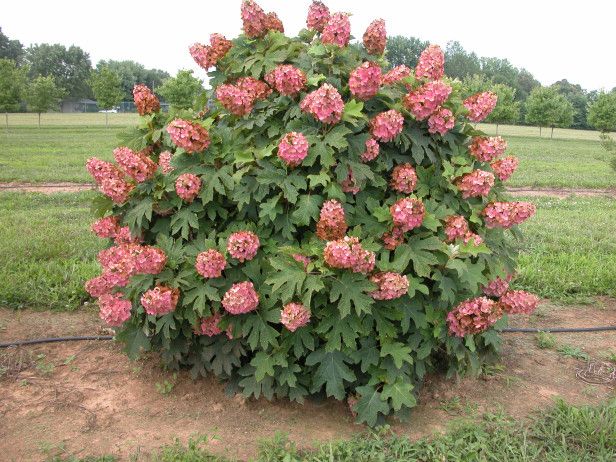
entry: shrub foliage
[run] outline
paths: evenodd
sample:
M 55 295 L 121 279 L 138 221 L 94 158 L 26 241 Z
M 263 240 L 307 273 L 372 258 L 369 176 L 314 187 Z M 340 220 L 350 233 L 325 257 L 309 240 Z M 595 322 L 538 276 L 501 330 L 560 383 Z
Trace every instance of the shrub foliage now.
M 91 158 L 87 165 L 102 193 L 93 204 L 99 219 L 92 227 L 99 236 L 110 239 L 110 246 L 98 256 L 104 272 L 85 286 L 99 300 L 102 318 L 116 327 L 129 355 L 156 349 L 170 368 L 189 367 L 194 376 L 213 374 L 227 382 L 229 390 L 258 398 L 286 397 L 299 402 L 316 393 L 347 401 L 360 421 L 373 425 L 388 414 L 404 417 L 415 404 L 415 391 L 428 371 L 443 367 L 451 374 L 478 369 L 486 356 L 499 348 L 499 336 L 492 327 L 504 324 L 503 314 L 532 311 L 537 301 L 532 295 L 507 289 L 516 257 L 504 233 L 534 213 L 531 204 L 504 201 L 502 183 L 514 170 L 518 160 L 496 163 L 507 145 L 501 138 L 488 138 L 469 123 L 483 120 L 495 106 L 496 96 L 486 91 L 462 101 L 459 83 L 443 77 L 443 52 L 432 44 L 422 55 L 415 70 L 400 66 L 387 71 L 384 21 L 374 21 L 363 36 L 363 44 L 350 43 L 349 15 L 331 12 L 319 1 L 311 5 L 306 28 L 295 39 L 284 35 L 282 24 L 274 13 L 266 13 L 252 0 L 242 4 L 243 34 L 231 41 L 213 33 L 210 45 L 196 44 L 189 49 L 197 62 L 209 71 L 211 87 L 194 109 L 162 113 L 156 96 L 141 84 L 135 88 L 135 102 L 142 116 L 139 126 L 122 137 L 122 147 L 115 150 L 116 165 Z

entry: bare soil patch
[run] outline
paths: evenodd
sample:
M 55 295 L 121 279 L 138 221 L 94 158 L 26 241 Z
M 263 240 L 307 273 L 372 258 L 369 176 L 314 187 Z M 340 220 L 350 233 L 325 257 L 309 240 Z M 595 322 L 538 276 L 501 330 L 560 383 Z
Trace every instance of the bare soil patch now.
M 0 183 L 0 192 L 4 191 L 13 192 L 37 192 L 45 194 L 50 194 L 62 192 L 77 192 L 95 189 L 95 185 L 91 184 L 70 183 L 66 182 L 62 183 L 23 183 L 11 182 L 9 183 Z
M 176 437 L 184 442 L 198 435 L 209 435 L 209 449 L 216 453 L 245 459 L 255 454 L 259 440 L 270 438 L 278 431 L 284 432 L 301 445 L 348 437 L 365 430 L 364 426 L 354 424 L 346 406 L 333 400 L 309 401 L 302 405 L 285 401 L 249 400 L 227 396 L 223 386 L 213 378 L 192 381 L 185 370 L 176 376 L 161 369 L 156 354 L 150 354 L 136 362 L 130 361 L 115 342 L 90 341 L 32 346 L 0 350 L 0 365 L 9 365 L 0 379 L 0 448 L 3 460 L 45 460 L 44 449 L 77 456 L 113 454 L 124 460 L 137 453 L 145 456 Z M 585 365 L 584 361 L 564 356 L 553 349 L 538 349 L 533 334 L 504 334 L 503 354 L 498 364 L 482 376 L 452 380 L 440 375 L 429 376 L 420 394 L 420 402 L 408 423 L 392 422 L 394 431 L 414 437 L 424 436 L 444 429 L 447 422 L 455 418 L 477 416 L 486 411 L 503 410 L 521 419 L 551 404 L 557 396 L 571 403 L 597 403 L 616 394 L 610 385 L 590 385 L 576 378 L 576 368 Z M 50 336 L 106 333 L 93 308 L 87 307 L 77 313 L 57 313 L 0 309 L 0 341 Z M 594 305 L 564 307 L 543 303 L 535 315 L 515 319 L 516 326 L 592 326 L 616 324 L 616 299 L 598 299 Z M 592 358 L 604 359 L 610 350 L 616 351 L 616 331 L 578 334 L 557 334 L 558 344 L 580 348 Z M 156 389 L 166 381 L 174 385 L 166 395 Z
M 574 195 L 584 197 L 616 197 L 616 190 L 608 189 L 594 189 L 572 188 L 539 188 L 517 187 L 509 187 L 505 190 L 510 194 L 516 196 L 549 197 L 566 198 Z

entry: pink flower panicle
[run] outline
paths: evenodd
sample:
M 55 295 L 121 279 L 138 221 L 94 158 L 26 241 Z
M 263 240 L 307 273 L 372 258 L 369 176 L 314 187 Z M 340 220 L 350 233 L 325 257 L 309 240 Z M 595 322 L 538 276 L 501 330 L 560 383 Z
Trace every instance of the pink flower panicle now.
M 505 181 L 509 179 L 513 174 L 519 165 L 519 161 L 517 157 L 511 156 L 506 157 L 492 162 L 490 165 L 496 175 L 501 181 Z
M 99 252 L 97 258 L 103 269 L 104 280 L 102 279 L 91 283 L 92 286 L 102 285 L 109 286 L 118 286 L 122 287 L 128 284 L 130 277 L 136 274 L 157 274 L 161 272 L 166 263 L 166 256 L 161 249 L 154 247 L 135 244 L 122 244 L 105 249 Z
M 141 303 L 147 314 L 157 316 L 163 315 L 171 312 L 175 310 L 179 297 L 179 289 L 162 285 L 158 285 L 154 288 L 146 291 L 141 298 Z
M 309 8 L 306 24 L 308 29 L 312 29 L 318 32 L 322 32 L 329 19 L 330 15 L 330 10 L 326 5 L 319 1 L 313 1 Z
M 530 314 L 534 312 L 539 302 L 539 297 L 526 291 L 516 290 L 511 290 L 504 293 L 500 298 L 499 302 L 503 307 L 504 311 L 509 314 Z
M 413 71 L 408 66 L 404 65 L 400 65 L 393 68 L 382 76 L 382 85 L 391 85 L 398 82 L 406 77 L 411 76 Z
M 167 174 L 173 171 L 174 169 L 171 165 L 172 153 L 168 151 L 163 151 L 159 156 L 159 161 L 158 165 L 160 169 L 163 174 Z
M 335 45 L 342 48 L 347 46 L 350 38 L 350 32 L 351 30 L 350 21 L 347 13 L 342 13 L 338 12 L 331 15 L 328 19 L 323 29 L 321 37 L 322 43 Z
M 318 220 L 316 234 L 319 239 L 330 241 L 343 238 L 348 228 L 343 207 L 337 200 L 332 199 L 325 202 L 321 208 L 319 222 Z
M 124 227 L 119 227 L 115 234 L 114 238 L 114 242 L 118 245 L 125 244 L 136 244 L 141 242 L 141 236 L 133 236 L 128 226 L 122 226 Z
M 395 250 L 399 245 L 403 244 L 405 239 L 404 235 L 404 231 L 398 227 L 394 226 L 392 230 L 383 234 L 382 239 L 384 244 L 384 248 L 388 250 Z
M 252 77 L 241 77 L 235 82 L 235 86 L 241 90 L 246 92 L 253 101 L 257 101 L 266 99 L 272 92 L 271 88 L 267 84 L 267 83 L 259 80 Z
M 222 319 L 222 315 L 220 313 L 216 313 L 207 317 L 201 318 L 198 328 L 196 331 L 196 335 L 204 335 L 210 337 L 212 337 L 222 333 L 222 330 L 219 326 L 219 324 Z
M 101 218 L 97 220 L 91 225 L 91 229 L 97 237 L 102 238 L 114 238 L 116 234 L 120 228 L 119 223 L 119 217 L 115 216 L 106 216 L 108 217 Z
M 381 82 L 381 69 L 379 65 L 370 61 L 366 61 L 352 71 L 349 78 L 349 87 L 352 94 L 361 100 L 367 100 L 375 96 L 379 90 Z
M 432 134 L 437 134 L 444 135 L 450 131 L 455 125 L 455 119 L 451 110 L 447 108 L 439 107 L 428 119 L 428 131 Z
M 351 168 L 349 166 L 347 178 L 340 183 L 343 192 L 348 193 L 355 195 L 360 192 L 361 189 L 358 184 L 354 176 Z
M 453 215 L 446 218 L 445 222 L 445 226 L 446 242 L 453 242 L 457 239 L 461 239 L 465 237 L 470 230 L 469 229 L 468 223 L 464 217 L 459 215 Z
M 272 87 L 282 95 L 291 96 L 295 95 L 305 88 L 307 81 L 305 73 L 300 69 L 292 65 L 286 64 L 278 65 L 278 66 L 265 76 L 265 81 Z
M 255 291 L 253 283 L 249 281 L 233 284 L 229 290 L 223 296 L 222 304 L 225 310 L 231 314 L 235 315 L 240 314 L 247 313 L 256 309 L 259 303 L 259 294 Z
M 292 254 L 292 258 L 299 263 L 303 264 L 304 270 L 307 270 L 308 265 L 312 262 L 311 258 L 307 256 L 300 254 Z
M 205 45 L 198 43 L 193 44 L 190 48 L 190 54 L 198 65 L 207 71 L 209 69 L 217 64 L 219 60 L 225 56 L 232 47 L 232 42 L 220 34 L 215 33 L 210 35 L 210 45 Z
M 482 290 L 485 295 L 489 297 L 496 297 L 494 298 L 502 297 L 509 289 L 509 285 L 514 275 L 509 274 L 504 277 L 506 278 L 497 277 L 489 282 L 486 286 L 482 286 Z
M 366 148 L 365 152 L 361 154 L 361 161 L 366 163 L 371 161 L 377 158 L 380 151 L 380 147 L 377 141 L 373 138 L 369 138 L 365 143 L 365 148 Z
M 217 87 L 216 92 L 216 98 L 222 105 L 226 109 L 232 114 L 239 116 L 243 116 L 251 112 L 255 101 L 247 91 L 241 89 L 234 85 L 228 84 L 222 84 Z
M 407 110 L 419 121 L 425 120 L 438 110 L 441 105 L 445 102 L 452 92 L 452 87 L 441 81 L 428 82 L 415 90 L 410 92 L 404 98 L 403 103 Z
M 100 318 L 108 324 L 108 325 L 116 327 L 120 326 L 131 317 L 131 313 L 132 303 L 128 300 L 123 299 L 120 293 L 114 294 L 103 294 L 98 300 L 100 310 L 99 313 Z
M 252 0 L 243 0 L 241 8 L 241 17 L 243 24 L 243 28 L 245 35 L 251 38 L 256 38 L 264 36 L 267 32 L 266 23 L 267 25 L 267 15 L 257 3 Z
M 116 282 L 113 277 L 105 274 L 100 275 L 91 279 L 86 282 L 84 288 L 92 297 L 97 298 L 102 296 L 106 294 L 110 294 L 116 286 Z
M 100 186 L 103 180 L 110 178 L 115 178 L 122 179 L 124 175 L 115 165 L 109 162 L 101 160 L 95 157 L 91 157 L 86 162 L 86 168 L 91 176 L 92 176 L 98 185 Z
M 178 196 L 187 203 L 191 203 L 195 199 L 199 193 L 201 186 L 201 181 L 199 177 L 190 173 L 186 173 L 179 176 L 176 181 L 175 185 L 175 189 Z
M 509 228 L 515 225 L 519 225 L 535 214 L 536 209 L 533 204 L 525 202 L 491 202 L 483 209 L 482 214 L 487 228 Z
M 214 249 L 209 249 L 209 250 L 202 252 L 197 255 L 195 266 L 197 272 L 204 278 L 217 278 L 222 276 L 222 272 L 225 268 L 227 263 L 223 254 Z
M 454 336 L 463 337 L 468 335 L 481 333 L 497 322 L 502 315 L 502 309 L 501 305 L 485 297 L 479 297 L 462 302 L 451 311 L 447 314 L 447 321 L 449 326 L 449 330 Z
M 343 269 L 350 269 L 356 273 L 369 273 L 374 269 L 376 257 L 374 253 L 363 249 L 358 238 L 346 236 L 341 239 L 327 242 L 323 255 L 326 264 L 332 268 Z
M 463 175 L 461 178 L 457 179 L 455 183 L 457 187 L 462 194 L 462 199 L 467 199 L 473 197 L 478 197 L 487 196 L 494 185 L 495 178 L 493 173 L 478 169 L 470 173 Z
M 278 156 L 287 166 L 292 168 L 299 166 L 308 154 L 309 144 L 306 138 L 302 133 L 296 132 L 291 132 L 284 135 L 280 141 L 278 147 Z
M 468 119 L 472 122 L 482 122 L 494 109 L 497 102 L 497 95 L 492 92 L 482 92 L 468 97 L 463 103 L 467 110 L 469 111 L 467 115 Z
M 367 52 L 372 55 L 382 55 L 385 50 L 387 36 L 386 34 L 385 21 L 382 19 L 376 19 L 367 28 L 363 36 L 363 43 Z
M 136 152 L 126 147 L 121 147 L 114 149 L 113 154 L 116 161 L 122 171 L 139 183 L 143 182 L 151 178 L 155 173 L 158 167 L 154 161 L 143 152 Z
M 409 282 L 407 277 L 398 273 L 392 272 L 383 272 L 373 275 L 370 279 L 372 282 L 378 285 L 378 289 L 368 294 L 375 300 L 390 300 L 398 298 L 406 294 L 409 287 Z
M 282 22 L 279 18 L 275 12 L 270 12 L 266 14 L 264 25 L 267 31 L 276 31 L 284 33 L 284 27 Z
M 147 274 L 159 274 L 163 269 L 167 260 L 166 256 L 163 250 L 159 248 L 151 246 L 142 246 L 138 245 L 130 247 L 134 249 L 134 264 L 136 273 Z
M 378 141 L 387 142 L 391 141 L 402 132 L 404 123 L 404 118 L 401 113 L 392 109 L 378 114 L 370 121 L 370 131 L 373 137 Z
M 250 231 L 239 231 L 231 234 L 227 241 L 227 250 L 232 257 L 242 262 L 251 260 L 255 257 L 260 246 L 260 242 L 258 236 L 254 233 Z
M 470 231 L 464 236 L 463 241 L 465 244 L 469 244 L 469 243 L 474 246 L 478 246 L 482 244 L 484 242 L 482 237 L 479 235 Z
M 312 115 L 316 119 L 325 124 L 333 124 L 338 123 L 341 119 L 344 108 L 344 103 L 337 89 L 328 83 L 324 83 L 320 88 L 306 95 L 300 105 L 302 111 Z
M 133 94 L 134 100 L 138 113 L 142 116 L 160 111 L 160 104 L 159 100 L 147 86 L 142 84 L 136 84 L 133 89 Z
M 425 208 L 423 204 L 419 199 L 409 198 L 400 199 L 390 207 L 390 213 L 393 220 L 394 226 L 405 232 L 409 231 L 420 226 L 422 223 L 425 216 Z
M 191 154 L 197 152 L 204 151 L 210 145 L 210 139 L 208 131 L 201 125 L 187 120 L 179 119 L 174 119 L 167 127 L 167 131 L 169 134 L 173 143 L 177 146 L 184 149 L 187 153 Z
M 310 311 L 301 303 L 292 302 L 285 305 L 281 311 L 281 323 L 291 332 L 295 332 L 299 328 L 309 323 L 311 315 Z
M 438 45 L 430 45 L 421 53 L 416 67 L 415 74 L 418 79 L 438 80 L 444 76 L 444 53 Z
M 415 170 L 411 164 L 407 163 L 395 166 L 393 170 L 390 183 L 392 189 L 398 192 L 408 194 L 412 193 L 416 186 L 417 182 L 417 176 Z
M 501 137 L 474 137 L 469 147 L 470 154 L 479 161 L 484 162 L 490 162 L 503 154 L 507 147 L 507 142 Z

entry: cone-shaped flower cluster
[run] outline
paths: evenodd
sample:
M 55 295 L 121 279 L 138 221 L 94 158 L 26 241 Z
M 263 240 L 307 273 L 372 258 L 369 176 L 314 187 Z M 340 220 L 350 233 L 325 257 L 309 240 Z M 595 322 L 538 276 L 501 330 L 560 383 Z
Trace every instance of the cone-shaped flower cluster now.
M 91 226 L 92 231 L 100 238 L 114 238 L 119 230 L 120 229 L 119 222 L 119 218 L 116 216 L 108 216 L 103 218 L 96 220 Z
M 409 194 L 413 192 L 417 183 L 417 176 L 415 170 L 411 164 L 406 163 L 397 165 L 393 170 L 390 184 L 391 188 L 400 193 Z
M 266 83 L 250 77 L 244 77 L 235 81 L 235 84 L 223 84 L 216 88 L 216 98 L 229 112 L 237 116 L 243 116 L 250 113 L 253 109 L 254 104 L 258 101 L 266 99 L 272 91 Z
M 485 297 L 478 297 L 461 303 L 448 313 L 447 320 L 450 332 L 454 335 L 459 337 L 463 337 L 467 335 L 480 333 L 486 330 L 498 321 L 502 315 L 502 308 L 500 304 Z
M 425 208 L 423 204 L 420 200 L 412 198 L 404 198 L 399 200 L 390 207 L 390 212 L 395 227 L 396 227 L 405 232 L 409 231 L 421 225 L 425 216 Z
M 482 92 L 469 97 L 464 101 L 464 105 L 468 111 L 468 119 L 473 122 L 482 122 L 494 109 L 497 102 L 497 95 L 492 92 Z
M 302 303 L 289 303 L 284 306 L 281 312 L 281 322 L 289 331 L 294 332 L 299 328 L 304 326 L 309 323 L 311 315 L 310 312 Z
M 401 113 L 393 109 L 391 109 L 375 116 L 370 123 L 370 128 L 372 136 L 379 141 L 386 142 L 391 141 L 402 132 L 404 122 L 404 118 Z
M 364 250 L 358 238 L 346 236 L 343 238 L 335 241 L 331 241 L 326 244 L 323 255 L 326 264 L 332 268 L 343 269 L 349 269 L 356 273 L 369 273 L 374 269 L 375 263 L 375 256 L 374 252 Z
M 329 19 L 330 15 L 330 10 L 326 5 L 319 1 L 313 1 L 309 8 L 306 24 L 308 29 L 312 29 L 318 32 L 322 32 Z
M 335 45 L 339 47 L 347 47 L 350 37 L 350 31 L 351 29 L 348 14 L 338 12 L 330 15 L 323 29 L 321 37 L 322 43 L 327 44 Z
M 222 333 L 222 331 L 219 324 L 222 319 L 222 315 L 220 313 L 216 313 L 212 315 L 201 319 L 199 325 L 197 332 L 198 335 L 206 335 L 204 336 L 212 337 Z
M 533 204 L 525 202 L 492 202 L 485 207 L 482 213 L 485 223 L 488 228 L 509 228 L 515 225 L 519 225 L 535 214 L 536 209 Z
M 100 318 L 108 324 L 108 325 L 116 327 L 121 325 L 131 317 L 131 312 L 132 304 L 129 300 L 123 299 L 121 294 L 118 293 L 114 294 L 109 294 L 101 295 L 98 301 L 100 312 Z
M 344 108 L 344 103 L 340 94 L 336 88 L 326 82 L 318 89 L 306 95 L 302 101 L 300 106 L 301 110 L 311 115 L 324 124 L 337 124 L 341 119 Z
M 470 154 L 479 161 L 485 162 L 489 162 L 502 155 L 505 151 L 507 147 L 506 141 L 501 137 L 474 137 L 469 148 Z
M 181 119 L 175 119 L 167 125 L 167 130 L 173 143 L 177 146 L 184 149 L 188 153 L 193 153 L 203 151 L 210 145 L 210 139 L 208 131 L 200 124 Z
M 278 145 L 278 157 L 289 167 L 295 167 L 299 166 L 308 154 L 309 145 L 307 140 L 302 133 L 294 132 L 290 132 L 283 136 Z
M 277 66 L 276 68 L 265 76 L 265 81 L 272 87 L 282 95 L 291 96 L 295 95 L 305 88 L 307 80 L 304 72 L 300 69 L 292 65 L 285 64 Z
M 512 156 L 508 156 L 499 160 L 493 161 L 490 165 L 496 175 L 501 181 L 505 181 L 509 179 L 513 174 L 517 168 L 519 164 L 518 158 Z
M 366 61 L 352 71 L 349 77 L 349 87 L 352 94 L 360 100 L 366 100 L 371 98 L 377 94 L 379 90 L 381 82 L 381 69 L 379 65 L 370 61 Z
M 251 260 L 255 257 L 260 246 L 260 242 L 258 236 L 254 233 L 250 231 L 239 231 L 231 234 L 227 241 L 227 250 L 232 257 L 242 262 Z
M 458 239 L 463 239 L 469 232 L 469 228 L 468 223 L 464 217 L 459 215 L 453 215 L 448 217 L 445 222 L 445 230 L 446 238 L 447 242 L 453 242 Z
M 108 162 L 100 160 L 96 158 L 90 158 L 86 163 L 86 167 L 88 171 L 94 178 L 101 192 L 108 197 L 114 202 L 118 204 L 124 203 L 135 186 L 127 182 L 122 171 L 116 166 Z
M 507 291 L 501 296 L 499 301 L 506 313 L 511 314 L 531 314 L 536 308 L 539 302 L 539 298 L 535 295 L 521 290 L 515 290 L 511 291 Z
M 232 47 L 232 42 L 228 40 L 221 34 L 214 33 L 210 35 L 210 45 L 205 45 L 198 43 L 193 44 L 190 48 L 190 54 L 198 65 L 204 69 L 207 70 L 217 65 L 218 61 L 226 55 Z
M 375 273 L 370 279 L 373 282 L 378 285 L 378 289 L 369 294 L 374 300 L 390 300 L 398 298 L 404 295 L 408 292 L 409 282 L 407 277 L 398 273 L 392 272 Z
M 156 163 L 143 152 L 136 153 L 127 147 L 121 147 L 114 149 L 113 154 L 116 161 L 122 171 L 139 183 L 143 182 L 151 178 L 155 173 L 158 167 Z
M 363 35 L 363 43 L 366 50 L 369 54 L 376 55 L 381 55 L 384 53 L 386 44 L 386 34 L 385 21 L 381 19 L 377 19 L 370 24 Z
M 263 36 L 270 30 L 284 31 L 283 25 L 275 13 L 271 12 L 266 14 L 261 7 L 252 0 L 243 0 L 241 11 L 241 16 L 243 23 L 244 34 L 251 38 L 258 38 Z
M 225 256 L 215 249 L 209 249 L 209 250 L 202 252 L 197 255 L 195 266 L 197 272 L 205 278 L 217 278 L 222 276 L 222 272 L 225 268 L 227 264 Z
M 186 202 L 191 203 L 197 196 L 201 188 L 201 181 L 199 177 L 190 173 L 186 173 L 179 176 L 176 181 L 175 185 L 175 189 L 178 196 Z
M 135 104 L 138 112 L 141 116 L 158 112 L 160 109 L 160 104 L 159 100 L 152 92 L 148 87 L 142 84 L 136 84 L 133 89 L 133 95 Z
M 444 135 L 452 129 L 455 125 L 455 119 L 451 110 L 447 108 L 439 107 L 435 112 L 431 114 L 428 120 L 428 131 L 432 134 L 437 134 Z
M 444 53 L 438 45 L 429 45 L 421 54 L 417 63 L 415 72 L 415 76 L 419 79 L 437 80 L 442 78 L 444 74 Z
M 404 99 L 404 105 L 418 121 L 425 120 L 435 112 L 449 97 L 452 91 L 450 86 L 441 81 L 435 81 L 427 83 L 406 95 Z
M 179 289 L 161 285 L 157 285 L 156 287 L 145 292 L 141 298 L 141 303 L 147 314 L 155 316 L 161 316 L 175 310 L 179 297 Z
M 400 65 L 393 68 L 382 76 L 382 85 L 391 85 L 398 82 L 403 79 L 411 75 L 412 75 L 412 69 L 404 65 Z
M 378 157 L 380 151 L 380 147 L 377 141 L 373 138 L 369 138 L 365 143 L 365 152 L 361 156 L 362 162 L 370 162 Z
M 171 160 L 173 156 L 173 154 L 169 151 L 163 151 L 159 156 L 159 161 L 158 166 L 163 174 L 167 174 L 173 171 L 174 170 L 172 166 L 171 165 Z
M 509 289 L 509 285 L 513 277 L 513 276 L 509 274 L 505 278 L 497 277 L 489 282 L 488 284 L 482 287 L 482 291 L 486 296 L 498 298 L 503 296 Z
M 235 315 L 240 314 L 247 313 L 256 309 L 259 303 L 259 294 L 255 291 L 253 283 L 249 281 L 242 282 L 233 284 L 229 290 L 224 295 L 222 302 L 224 309 L 231 314 Z
M 487 196 L 494 185 L 495 179 L 494 175 L 490 172 L 479 169 L 464 175 L 456 181 L 456 185 L 460 192 L 461 192 L 464 199 L 475 197 Z
M 337 200 L 332 199 L 324 203 L 320 212 L 320 217 L 316 229 L 316 235 L 323 240 L 335 240 L 343 238 L 347 230 L 347 224 L 343 207 Z

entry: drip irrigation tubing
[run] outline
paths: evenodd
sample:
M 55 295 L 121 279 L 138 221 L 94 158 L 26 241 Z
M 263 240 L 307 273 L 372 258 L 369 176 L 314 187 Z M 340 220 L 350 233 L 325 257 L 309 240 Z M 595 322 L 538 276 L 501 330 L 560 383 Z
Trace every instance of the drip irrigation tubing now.
M 533 328 L 518 328 L 514 327 L 501 329 L 497 332 L 506 333 L 537 333 L 541 332 L 552 333 L 576 333 L 589 332 L 616 331 L 616 326 L 601 326 L 597 327 L 565 328 L 555 327 Z M 4 348 L 49 343 L 65 342 L 70 341 L 80 341 L 97 340 L 102 341 L 109 340 L 113 340 L 115 336 L 107 335 L 102 335 L 98 336 L 82 336 L 60 337 L 13 341 L 11 342 L 0 343 L 0 348 Z

